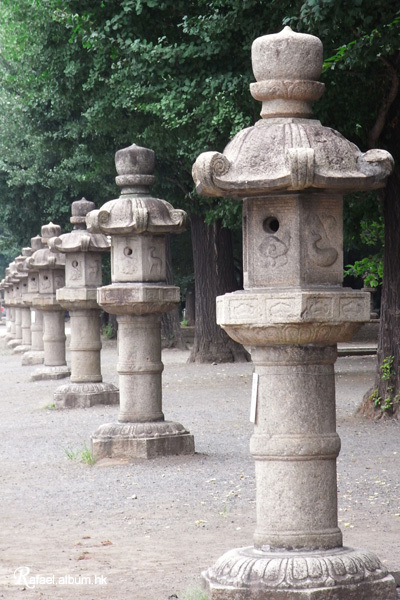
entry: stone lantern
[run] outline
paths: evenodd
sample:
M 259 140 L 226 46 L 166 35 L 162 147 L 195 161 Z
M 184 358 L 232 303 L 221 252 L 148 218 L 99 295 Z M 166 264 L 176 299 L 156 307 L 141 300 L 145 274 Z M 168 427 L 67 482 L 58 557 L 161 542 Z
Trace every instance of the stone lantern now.
M 337 356 L 337 343 L 347 341 L 369 317 L 369 293 L 342 288 L 342 196 L 349 191 L 382 188 L 393 167 L 392 157 L 383 150 L 370 150 L 364 154 L 341 135 L 312 117 L 311 103 L 322 95 L 324 85 L 317 81 L 322 69 L 322 44 L 317 37 L 295 33 L 288 27 L 280 33 L 255 39 L 252 49 L 253 70 L 257 82 L 250 85 L 253 98 L 262 101 L 261 121 L 237 134 L 222 153 L 207 152 L 199 156 L 193 169 L 197 192 L 210 196 L 230 196 L 243 202 L 244 290 L 217 298 L 217 321 L 233 339 L 249 346 L 255 367 L 251 411 L 255 429 L 249 446 L 255 461 L 257 496 L 257 522 L 253 546 L 231 550 L 221 557 L 204 575 L 213 600 L 394 600 L 396 596 L 394 580 L 376 556 L 368 551 L 343 547 L 337 516 L 336 460 L 340 449 L 340 439 L 336 432 L 334 364 Z
M 65 333 L 65 311 L 56 300 L 56 290 L 64 286 L 65 268 L 65 258 L 63 254 L 53 253 L 48 246 L 48 241 L 53 237 L 58 237 L 61 232 L 61 226 L 50 223 L 41 227 L 41 237 L 45 247 L 37 250 L 28 260 L 29 267 L 34 271 L 39 271 L 39 293 L 32 300 L 32 304 L 36 310 L 43 312 L 44 365 L 36 370 L 31 376 L 31 380 L 54 379 L 60 379 L 70 376 L 70 371 L 66 364 Z
M 98 404 L 118 404 L 119 395 L 116 386 L 102 382 L 100 353 L 101 349 L 100 320 L 100 309 L 97 303 L 97 289 L 102 283 L 101 253 L 110 252 L 110 243 L 104 234 L 89 233 L 86 229 L 85 217 L 87 213 L 95 208 L 95 204 L 84 198 L 72 203 L 71 210 L 72 215 L 70 220 L 74 227 L 72 231 L 50 240 L 49 245 L 53 252 L 65 254 L 66 265 L 65 270 L 65 286 L 57 290 L 56 297 L 61 306 L 69 310 L 71 333 L 70 347 L 71 365 L 71 383 L 60 386 L 54 394 L 55 408 L 89 407 Z
M 10 296 L 10 305 L 12 308 L 12 312 L 10 336 L 7 345 L 10 348 L 14 348 L 22 343 L 21 317 L 20 302 L 20 279 L 17 277 L 18 273 L 15 259 L 10 265 L 9 281 L 12 286 Z
M 18 307 L 20 312 L 21 326 L 21 343 L 13 349 L 13 353 L 23 353 L 29 351 L 31 347 L 31 325 L 30 302 L 30 298 L 28 298 L 28 275 L 27 260 L 32 254 L 32 249 L 29 247 L 22 249 L 22 254 L 18 257 L 15 260 L 20 291 L 19 298 L 19 303 Z
M 108 202 L 98 211 L 91 212 L 87 217 L 87 224 L 95 230 L 111 236 L 111 256 L 112 284 L 98 289 L 98 302 L 107 312 L 117 315 L 118 327 L 118 364 L 120 399 L 119 422 L 102 425 L 92 437 L 93 454 L 98 457 L 149 458 L 161 455 L 194 453 L 193 436 L 179 423 L 163 420 L 161 377 L 163 366 L 161 359 L 161 315 L 177 306 L 180 299 L 179 287 L 166 284 L 166 261 L 165 238 L 167 233 L 179 233 L 185 230 L 186 215 L 183 211 L 174 209 L 168 202 L 151 196 L 149 190 L 154 181 L 155 154 L 152 150 L 133 145 L 116 153 L 117 183 L 122 189 L 120 198 Z
M 5 307 L 6 305 L 6 288 L 7 284 L 5 278 L 3 278 L 0 282 L 0 304 L 1 308 Z M 6 311 L 5 318 L 5 323 L 3 323 L 1 314 L 1 321 L 0 325 L 6 325 L 6 333 L 9 329 L 9 321 L 7 317 L 7 313 Z
M 41 364 L 44 362 L 43 322 L 43 311 L 35 309 L 33 305 L 33 298 L 39 294 L 39 270 L 33 265 L 31 261 L 27 261 L 28 275 L 28 292 L 23 301 L 30 307 L 31 335 L 31 346 L 30 350 L 24 353 L 22 357 L 22 365 L 27 366 Z M 32 255 L 37 251 L 45 248 L 40 235 L 31 238 L 31 243 Z
M 12 297 L 12 290 L 13 286 L 10 280 L 10 267 L 6 267 L 6 276 L 2 282 L 2 286 L 4 291 L 4 304 L 6 308 L 6 332 L 5 341 L 7 342 L 11 340 L 13 336 L 11 332 L 13 324 L 15 331 L 15 326 L 13 314 Z

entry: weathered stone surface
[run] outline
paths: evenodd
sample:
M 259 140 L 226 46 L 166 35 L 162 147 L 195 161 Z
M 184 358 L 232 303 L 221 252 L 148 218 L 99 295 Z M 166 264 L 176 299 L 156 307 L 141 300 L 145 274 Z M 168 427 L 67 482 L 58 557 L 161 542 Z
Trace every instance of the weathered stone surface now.
M 44 365 L 36 370 L 30 377 L 31 381 L 48 380 L 54 380 L 63 379 L 70 376 L 70 370 L 67 365 L 53 366 Z
M 209 586 L 211 600 L 269 600 L 359 600 L 363 598 L 370 600 L 383 600 L 396 597 L 394 578 L 388 575 L 387 570 L 375 555 L 369 551 L 340 548 L 323 552 L 300 552 L 289 555 L 284 552 L 272 552 L 249 547 L 230 551 L 221 557 L 213 567 L 203 574 Z
M 174 309 L 180 300 L 180 288 L 170 285 L 152 285 L 140 283 L 134 284 L 115 283 L 98 289 L 97 296 L 98 302 L 105 310 L 111 314 L 130 314 L 137 315 L 155 313 L 160 314 Z
M 343 279 L 343 267 L 342 198 L 334 195 L 310 194 L 303 193 L 245 200 L 243 208 L 243 236 L 246 241 L 244 257 L 244 288 L 270 287 L 340 285 Z
M 119 390 L 112 384 L 101 382 L 95 383 L 75 383 L 65 384 L 56 389 L 54 396 L 55 408 L 89 408 L 93 406 L 99 405 L 118 404 L 119 400 Z
M 258 38 L 254 41 L 252 49 L 253 69 L 257 82 L 251 85 L 252 96 L 263 102 L 261 114 L 263 118 L 253 126 L 239 132 L 221 153 L 207 152 L 200 155 L 193 166 L 193 175 L 198 193 L 213 196 L 246 196 L 286 190 L 300 190 L 310 188 L 327 191 L 343 191 L 370 189 L 382 187 L 393 168 L 393 160 L 390 154 L 383 150 L 370 150 L 364 154 L 353 144 L 331 128 L 323 127 L 319 121 L 309 118 L 312 114 L 311 104 L 323 93 L 323 84 L 315 81 L 322 69 L 322 45 L 319 39 L 313 36 L 296 33 L 286 27 L 281 33 Z
M 155 156 L 152 150 L 134 145 L 116 152 L 117 183 L 122 189 L 120 198 L 106 203 L 100 210 L 89 213 L 87 217 L 88 230 L 111 235 L 111 266 L 112 284 L 98 289 L 98 302 L 107 312 L 118 315 L 118 366 L 120 397 L 119 423 L 102 426 L 92 437 L 92 450 L 96 458 L 106 457 L 135 459 L 174 454 L 194 453 L 194 439 L 180 424 L 163 421 L 161 378 L 163 366 L 161 359 L 161 314 L 173 309 L 180 301 L 179 288 L 166 284 L 166 261 L 165 234 L 184 231 L 186 223 L 186 212 L 174 209 L 168 202 L 150 196 L 149 187 L 154 181 L 154 170 Z
M 124 459 L 141 458 L 148 459 L 163 456 L 186 454 L 194 454 L 194 437 L 179 423 L 162 421 L 160 422 L 114 423 L 102 425 L 93 435 L 91 439 L 93 452 L 97 459 L 108 458 L 120 458 Z
M 262 290 L 250 290 L 234 292 L 217 298 L 217 322 L 233 339 L 245 345 L 334 343 L 348 341 L 369 317 L 369 294 L 348 289 L 285 289 L 281 290 L 269 288 Z

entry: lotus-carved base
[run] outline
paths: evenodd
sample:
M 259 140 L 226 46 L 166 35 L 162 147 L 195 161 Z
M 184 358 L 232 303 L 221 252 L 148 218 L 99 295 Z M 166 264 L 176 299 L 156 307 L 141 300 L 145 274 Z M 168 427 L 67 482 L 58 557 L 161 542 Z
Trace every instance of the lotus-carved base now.
M 46 366 L 46 365 L 33 372 L 30 377 L 30 380 L 34 381 L 45 380 L 56 380 L 65 378 L 70 376 L 70 370 L 67 365 L 55 366 Z
M 21 364 L 24 366 L 29 366 L 43 364 L 44 360 L 44 351 L 42 350 L 31 350 L 23 354 Z
M 117 387 L 112 384 L 100 382 L 94 383 L 75 383 L 65 384 L 56 389 L 54 397 L 55 408 L 88 408 L 97 405 L 119 404 L 119 391 Z
M 396 585 L 393 578 L 375 555 L 369 551 L 345 548 L 322 551 L 284 551 L 280 552 L 258 550 L 252 547 L 247 547 L 232 550 L 224 554 L 203 576 L 208 586 L 211 600 L 396 600 Z
M 162 456 L 194 453 L 194 438 L 181 424 L 169 421 L 157 421 L 155 422 L 121 423 L 112 423 L 101 425 L 91 438 L 93 455 L 98 459 L 103 458 L 117 458 L 130 459 L 143 458 L 147 459 Z

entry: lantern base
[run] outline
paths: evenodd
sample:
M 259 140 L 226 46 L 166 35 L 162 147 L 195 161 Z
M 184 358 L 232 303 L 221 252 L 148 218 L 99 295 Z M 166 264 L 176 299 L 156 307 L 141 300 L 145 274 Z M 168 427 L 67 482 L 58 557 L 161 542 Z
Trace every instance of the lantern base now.
M 194 438 L 181 424 L 169 421 L 156 421 L 154 422 L 122 423 L 112 423 L 101 425 L 91 438 L 93 456 L 97 459 L 105 458 L 132 459 L 148 459 L 167 455 L 194 454 Z
M 12 338 L 11 340 L 7 342 L 7 347 L 11 349 L 13 349 L 22 344 L 22 338 L 17 338 L 19 339 Z
M 24 366 L 29 366 L 43 364 L 44 360 L 44 351 L 42 350 L 31 350 L 28 352 L 24 353 L 21 363 Z
M 246 547 L 232 550 L 224 554 L 203 576 L 209 591 L 209 600 L 395 600 L 397 596 L 395 580 L 374 554 L 368 551 L 341 547 L 336 549 L 308 551 L 266 551 L 250 547 Z
M 56 380 L 65 378 L 70 376 L 70 368 L 66 365 L 62 365 L 60 366 L 44 366 L 38 369 L 33 373 L 31 374 L 30 379 L 31 381 L 48 380 Z
M 13 354 L 25 353 L 31 349 L 31 347 L 32 346 L 28 345 L 21 344 L 13 348 L 12 353 Z
M 117 387 L 112 384 L 100 382 L 91 383 L 73 383 L 62 385 L 55 391 L 54 398 L 55 408 L 89 408 L 96 405 L 114 405 L 119 403 L 119 391 Z

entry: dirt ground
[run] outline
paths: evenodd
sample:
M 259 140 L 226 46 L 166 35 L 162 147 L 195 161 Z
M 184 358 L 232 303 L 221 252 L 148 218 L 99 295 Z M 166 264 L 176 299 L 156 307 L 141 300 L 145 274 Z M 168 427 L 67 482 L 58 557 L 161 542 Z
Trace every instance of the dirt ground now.
M 51 408 L 54 390 L 64 381 L 30 382 L 29 375 L 35 367 L 21 367 L 21 355 L 12 355 L 4 342 L 5 326 L 0 331 L 0 429 L 1 527 L 0 598 L 10 599 L 101 600 L 166 600 L 174 594 L 181 600 L 199 599 L 200 574 L 228 549 L 252 544 L 255 521 L 255 489 L 253 461 L 248 449 L 252 426 L 249 421 L 252 364 L 208 365 L 185 364 L 188 352 L 164 350 L 163 405 L 166 418 L 183 423 L 195 435 L 196 455 L 188 457 L 174 457 L 123 464 L 97 463 L 93 467 L 83 462 L 86 447 L 90 447 L 90 436 L 100 424 L 117 420 L 118 407 L 99 407 L 58 411 Z M 337 399 L 338 431 L 342 440 L 342 450 L 338 462 L 339 486 L 339 518 L 346 546 L 368 548 L 377 553 L 391 571 L 400 571 L 400 424 L 396 422 L 372 422 L 353 416 L 360 399 L 373 382 L 374 356 L 339 358 L 337 364 Z M 102 357 L 104 381 L 117 383 L 115 342 L 105 342 Z

